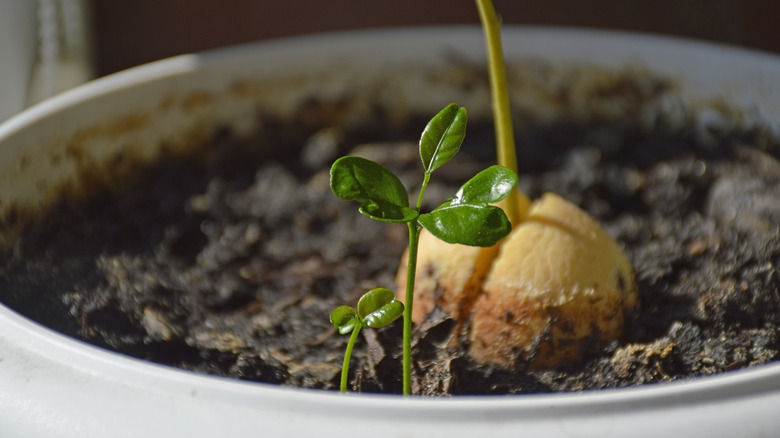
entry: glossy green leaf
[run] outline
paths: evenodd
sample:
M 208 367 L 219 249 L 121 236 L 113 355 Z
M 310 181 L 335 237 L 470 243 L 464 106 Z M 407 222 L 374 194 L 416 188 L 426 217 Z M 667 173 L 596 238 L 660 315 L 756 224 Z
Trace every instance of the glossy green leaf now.
M 467 121 L 467 114 L 466 109 L 455 104 L 450 104 L 432 118 L 423 131 L 420 142 L 420 155 L 426 173 L 430 173 L 451 159 L 458 151 L 465 137 Z
M 367 315 L 364 321 L 365 325 L 372 328 L 380 328 L 389 325 L 403 315 L 404 311 L 404 305 L 401 301 L 393 300 L 378 310 Z
M 375 288 L 365 293 L 360 299 L 357 306 L 357 315 L 362 321 L 369 314 L 380 309 L 383 306 L 395 299 L 395 294 L 390 290 L 386 288 Z
M 330 315 L 330 321 L 339 332 L 341 334 L 346 334 L 352 331 L 357 325 L 362 324 L 355 309 L 350 306 L 342 305 L 333 310 Z
M 435 236 L 445 242 L 461 244 L 472 246 L 488 247 L 494 245 L 511 231 L 511 224 L 502 210 L 495 206 L 484 204 L 458 204 L 438 208 L 430 213 L 421 215 L 418 219 L 419 223 Z
M 345 156 L 333 163 L 330 173 L 330 183 L 331 189 L 336 196 L 343 199 L 358 201 L 361 205 L 359 212 L 376 220 L 388 222 L 408 222 L 415 219 L 418 214 L 415 210 L 409 207 L 408 193 L 399 179 L 390 171 L 377 163 L 364 158 L 353 156 Z
M 391 290 L 384 288 L 376 288 L 365 293 L 358 302 L 357 310 L 357 314 L 364 324 L 372 328 L 378 328 L 386 326 L 402 316 L 404 308 L 404 304 L 395 299 L 395 295 Z
M 480 172 L 464 184 L 457 192 L 453 198 L 449 201 L 449 205 L 466 204 L 486 204 L 495 203 L 503 199 L 510 193 L 517 183 L 517 177 L 511 169 L 502 166 L 494 165 Z

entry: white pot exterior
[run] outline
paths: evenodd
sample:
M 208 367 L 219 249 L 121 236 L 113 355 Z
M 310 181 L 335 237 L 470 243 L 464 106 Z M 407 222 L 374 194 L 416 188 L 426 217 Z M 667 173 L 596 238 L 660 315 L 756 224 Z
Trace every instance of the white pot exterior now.
M 275 436 L 338 436 L 368 433 L 375 437 L 488 436 L 603 437 L 688 436 L 727 437 L 780 436 L 780 363 L 689 381 L 617 390 L 542 395 L 432 399 L 297 390 L 199 375 L 117 355 L 57 334 L 0 305 L 0 437 Z M 75 140 L 99 162 L 120 149 L 153 158 L 156 152 L 141 145 L 161 143 L 176 146 L 210 134 L 214 126 L 227 123 L 237 132 L 251 132 L 258 98 L 285 113 L 322 79 L 325 93 L 336 95 L 356 86 L 345 66 L 363 69 L 365 77 L 381 73 L 385 67 L 443 63 L 437 56 L 450 47 L 477 61 L 484 60 L 484 44 L 478 27 L 365 32 L 279 41 L 197 55 L 189 55 L 133 69 L 90 83 L 33 107 L 0 126 L 0 215 L 11 207 L 30 212 L 49 203 L 58 186 L 74 176 L 76 168 L 61 160 L 30 160 L 30 157 L 48 157 Z M 554 63 L 574 61 L 613 67 L 639 66 L 675 79 L 691 103 L 718 97 L 745 111 L 740 123 L 764 122 L 776 133 L 780 124 L 780 59 L 759 53 L 671 39 L 616 33 L 538 28 L 507 28 L 504 32 L 506 57 L 542 57 Z M 413 83 L 406 91 L 394 90 L 385 97 L 404 107 L 418 107 L 431 113 L 453 100 L 463 104 L 473 113 L 488 111 L 488 102 L 480 97 L 448 95 L 444 88 L 423 96 Z M 289 87 L 256 89 L 249 85 L 236 92 L 236 83 L 291 77 Z M 124 128 L 97 132 L 92 127 L 120 119 Z M 14 232 L 0 229 L 1 242 Z M 312 75 L 318 81 L 300 81 Z

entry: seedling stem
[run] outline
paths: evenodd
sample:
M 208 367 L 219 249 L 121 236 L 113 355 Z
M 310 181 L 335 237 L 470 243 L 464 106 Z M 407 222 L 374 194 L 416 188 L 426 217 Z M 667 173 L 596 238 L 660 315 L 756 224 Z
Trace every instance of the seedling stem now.
M 348 383 L 348 373 L 351 358 L 352 350 L 363 325 L 357 325 L 353 330 L 350 336 L 345 352 L 342 368 L 340 384 L 340 392 L 344 393 L 347 391 Z
M 408 253 L 407 276 L 405 296 L 405 307 L 404 312 L 402 346 L 403 356 L 402 361 L 403 395 L 411 395 L 411 362 L 412 318 L 413 303 L 419 238 L 421 228 L 418 223 L 415 221 L 407 223 L 408 227 L 409 241 Z

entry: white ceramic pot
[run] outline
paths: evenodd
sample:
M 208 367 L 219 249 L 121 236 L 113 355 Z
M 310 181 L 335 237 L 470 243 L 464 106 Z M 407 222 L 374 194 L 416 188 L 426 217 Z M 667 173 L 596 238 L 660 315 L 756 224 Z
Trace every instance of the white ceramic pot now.
M 690 381 L 616 390 L 543 395 L 433 399 L 297 390 L 199 375 L 129 358 L 65 337 L 0 306 L 0 433 L 1 437 L 278 436 L 339 436 L 355 434 L 383 437 L 479 436 L 610 437 L 706 436 L 729 437 L 780 436 L 780 363 Z M 490 107 L 483 90 L 454 92 L 446 85 L 429 81 L 442 75 L 451 52 L 483 64 L 485 47 L 478 27 L 376 31 L 293 39 L 180 57 L 144 66 L 92 82 L 29 109 L 0 126 L 0 243 L 8 244 L 16 231 L 14 218 L 34 213 L 48 206 L 66 184 L 73 191 L 80 162 L 107 163 L 120 152 L 142 159 L 154 159 L 162 143 L 171 150 L 208 137 L 216 126 L 229 125 L 235 132 L 249 134 L 256 129 L 254 114 L 259 107 L 285 115 L 314 91 L 334 98 L 349 92 L 377 97 L 401 116 L 407 107 L 432 113 L 453 100 L 469 108 L 470 114 L 486 114 Z M 716 97 L 738 111 L 740 124 L 766 123 L 776 133 L 780 117 L 780 59 L 768 55 L 700 43 L 629 34 L 540 28 L 505 28 L 507 58 L 543 58 L 551 65 L 581 63 L 610 68 L 650 71 L 672 79 L 685 102 L 694 105 Z M 705 123 L 724 114 L 702 109 L 698 122 Z M 64 154 L 65 148 L 78 148 L 80 154 Z M 379 76 L 382 87 L 372 85 Z

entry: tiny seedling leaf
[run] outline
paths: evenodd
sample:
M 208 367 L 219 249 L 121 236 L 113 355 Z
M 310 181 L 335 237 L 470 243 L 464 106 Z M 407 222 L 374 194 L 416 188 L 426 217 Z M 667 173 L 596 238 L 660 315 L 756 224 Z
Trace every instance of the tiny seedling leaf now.
M 357 325 L 362 324 L 355 309 L 350 306 L 342 305 L 333 310 L 330 315 L 330 320 L 339 333 L 343 335 L 351 332 Z
M 394 299 L 394 300 L 384 306 L 376 311 L 369 314 L 364 320 L 365 325 L 372 328 L 380 328 L 390 324 L 403 315 L 404 311 L 404 304 L 400 301 Z
M 457 204 L 438 208 L 430 213 L 420 215 L 418 222 L 436 237 L 446 242 L 472 246 L 489 247 L 494 245 L 511 231 L 511 224 L 502 210 L 498 207 L 485 204 Z
M 391 290 L 384 288 L 376 288 L 365 293 L 358 302 L 357 309 L 358 316 L 367 327 L 376 328 L 383 327 L 391 323 L 403 315 L 404 305 L 400 301 L 396 300 L 394 294 Z
M 333 163 L 330 173 L 330 184 L 332 192 L 341 199 L 358 201 L 361 205 L 360 212 L 373 219 L 386 222 L 409 222 L 415 219 L 418 215 L 417 211 L 409 207 L 409 200 L 407 191 L 401 182 L 392 172 L 375 162 L 364 158 L 353 156 L 345 156 Z
M 450 104 L 432 118 L 423 131 L 420 142 L 420 154 L 425 172 L 430 173 L 451 159 L 458 151 L 465 137 L 467 121 L 467 114 L 466 109 L 455 104 Z
M 395 297 L 394 293 L 390 290 L 385 288 L 375 288 L 365 293 L 360 299 L 357 305 L 357 311 L 358 317 L 362 320 L 364 320 L 366 316 L 392 301 Z
M 503 199 L 510 193 L 517 183 L 517 177 L 513 171 L 508 168 L 498 165 L 494 165 L 478 173 L 463 185 L 449 202 L 448 205 L 467 204 L 486 204 L 495 203 Z

